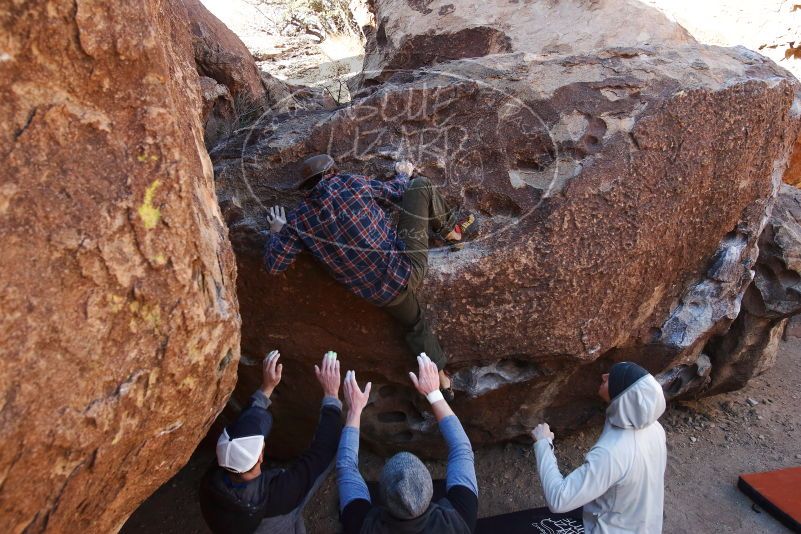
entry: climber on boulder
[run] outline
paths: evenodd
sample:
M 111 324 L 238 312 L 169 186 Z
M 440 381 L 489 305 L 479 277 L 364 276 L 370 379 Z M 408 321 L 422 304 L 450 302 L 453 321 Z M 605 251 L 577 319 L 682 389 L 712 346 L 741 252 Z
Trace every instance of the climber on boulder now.
M 341 403 L 339 399 L 340 367 L 334 352 L 324 354 L 321 367 L 315 366 L 315 371 L 324 393 L 318 426 L 310 447 L 287 469 L 262 470 L 265 442 L 272 425 L 272 416 L 269 410 L 271 394 L 281 380 L 282 372 L 278 351 L 273 351 L 264 359 L 262 387 L 253 394 L 249 405 L 232 425 L 226 427 L 217 442 L 217 460 L 204 475 L 200 490 L 200 503 L 203 517 L 213 533 L 233 534 L 259 532 L 305 532 L 302 515 L 304 506 L 319 487 L 330 471 L 342 429 L 341 414 Z
M 406 533 L 468 534 L 475 530 L 478 507 L 478 492 L 473 453 L 470 442 L 460 422 L 438 389 L 438 368 L 424 353 L 418 357 L 419 373 L 409 372 L 410 378 L 418 392 L 427 398 L 448 447 L 448 461 L 446 471 L 446 496 L 432 503 L 433 483 L 430 472 L 418 457 L 408 452 L 398 453 L 388 460 L 383 468 L 379 484 L 383 503 L 379 505 L 372 502 L 368 488 L 358 469 L 359 438 L 361 414 L 369 399 L 371 384 L 367 384 L 364 391 L 360 390 L 353 371 L 347 372 L 343 388 L 348 410 L 336 460 L 337 481 L 339 492 L 339 507 L 344 534 L 373 533 L 379 534 Z
M 265 248 L 264 265 L 269 273 L 280 273 L 289 267 L 298 253 L 305 247 L 317 260 L 324 264 L 335 279 L 357 295 L 384 309 L 407 329 L 406 342 L 413 354 L 427 353 L 440 369 L 440 386 L 447 400 L 452 400 L 453 394 L 449 378 L 444 370 L 447 359 L 422 310 L 417 297 L 428 267 L 428 251 L 429 227 L 446 243 L 455 249 L 461 246 L 463 240 L 477 234 L 478 222 L 473 214 L 452 209 L 427 178 L 419 176 L 411 179 L 414 166 L 406 161 L 395 164 L 396 177 L 385 182 L 363 176 L 338 172 L 330 155 L 323 154 L 309 158 L 303 163 L 301 184 L 297 187 L 308 192 L 297 208 L 288 213 L 280 206 L 271 207 L 269 216 L 270 236 Z M 401 203 L 397 232 L 379 201 Z
M 599 440 L 590 450 L 583 465 L 565 477 L 560 474 L 553 450 L 554 435 L 547 424 L 540 424 L 532 431 L 537 467 L 545 498 L 551 511 L 557 513 L 567 512 L 583 506 L 584 531 L 588 534 L 603 532 L 616 534 L 633 533 L 657 533 L 662 531 L 664 493 L 664 476 L 666 464 L 666 439 L 664 430 L 657 420 L 664 413 L 666 405 L 662 388 L 653 376 L 637 364 L 630 362 L 621 362 L 612 366 L 609 373 L 603 375 L 598 394 L 608 403 L 605 426 Z

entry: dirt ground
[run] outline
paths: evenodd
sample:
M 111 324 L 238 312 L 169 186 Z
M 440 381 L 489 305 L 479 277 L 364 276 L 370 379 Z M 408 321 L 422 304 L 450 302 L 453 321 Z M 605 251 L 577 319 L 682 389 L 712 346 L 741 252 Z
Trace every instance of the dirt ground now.
M 674 403 L 660 420 L 667 432 L 668 460 L 667 464 L 664 533 L 706 532 L 729 533 L 786 532 L 784 527 L 737 490 L 735 484 L 740 473 L 801 465 L 801 339 L 792 338 L 781 345 L 777 365 L 742 390 L 697 401 Z M 530 445 L 509 444 L 476 451 L 480 499 L 480 516 L 494 515 L 544 505 Z M 139 533 L 187 534 L 207 532 L 197 504 L 196 489 L 202 473 L 214 456 L 213 448 L 197 450 L 185 468 L 155 493 L 133 514 L 121 531 L 126 534 Z M 335 481 L 332 475 L 312 501 L 306 512 L 307 529 L 312 534 L 334 533 L 338 530 Z M 563 473 L 580 465 L 586 452 L 600 433 L 600 425 L 568 436 L 556 436 L 557 456 Z M 376 479 L 384 460 L 362 450 L 361 469 L 367 479 Z M 428 462 L 434 476 L 444 476 L 444 462 Z

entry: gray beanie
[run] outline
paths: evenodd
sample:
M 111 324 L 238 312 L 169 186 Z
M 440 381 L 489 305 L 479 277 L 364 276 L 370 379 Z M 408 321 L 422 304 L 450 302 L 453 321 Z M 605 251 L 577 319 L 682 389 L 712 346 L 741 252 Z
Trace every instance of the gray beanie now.
M 394 517 L 404 520 L 416 518 L 424 513 L 430 504 L 433 494 L 433 485 L 431 476 L 428 470 L 418 457 L 408 452 L 401 452 L 389 459 L 383 469 L 380 479 L 380 488 L 383 501 L 387 509 Z

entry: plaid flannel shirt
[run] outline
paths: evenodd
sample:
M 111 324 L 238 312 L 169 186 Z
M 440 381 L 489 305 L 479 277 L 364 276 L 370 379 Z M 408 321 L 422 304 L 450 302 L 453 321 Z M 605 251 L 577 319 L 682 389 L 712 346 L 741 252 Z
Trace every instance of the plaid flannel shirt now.
M 264 267 L 271 275 L 287 270 L 303 247 L 329 269 L 335 279 L 357 295 L 379 306 L 387 305 L 398 296 L 409 281 L 411 265 L 403 251 L 406 245 L 397 235 L 386 213 L 376 201 L 399 202 L 409 185 L 409 175 L 399 174 L 392 180 L 385 182 L 362 176 L 341 173 L 320 181 L 298 207 L 287 214 L 287 222 L 279 233 L 271 235 L 267 243 L 264 258 Z

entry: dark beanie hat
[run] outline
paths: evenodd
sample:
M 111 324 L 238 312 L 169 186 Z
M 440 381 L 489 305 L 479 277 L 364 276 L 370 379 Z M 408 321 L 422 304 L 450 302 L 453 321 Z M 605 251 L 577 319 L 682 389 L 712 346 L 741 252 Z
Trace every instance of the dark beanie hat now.
M 626 390 L 630 386 L 649 373 L 644 368 L 633 362 L 620 362 L 613 365 L 609 372 L 608 386 L 610 399 L 614 399 Z

